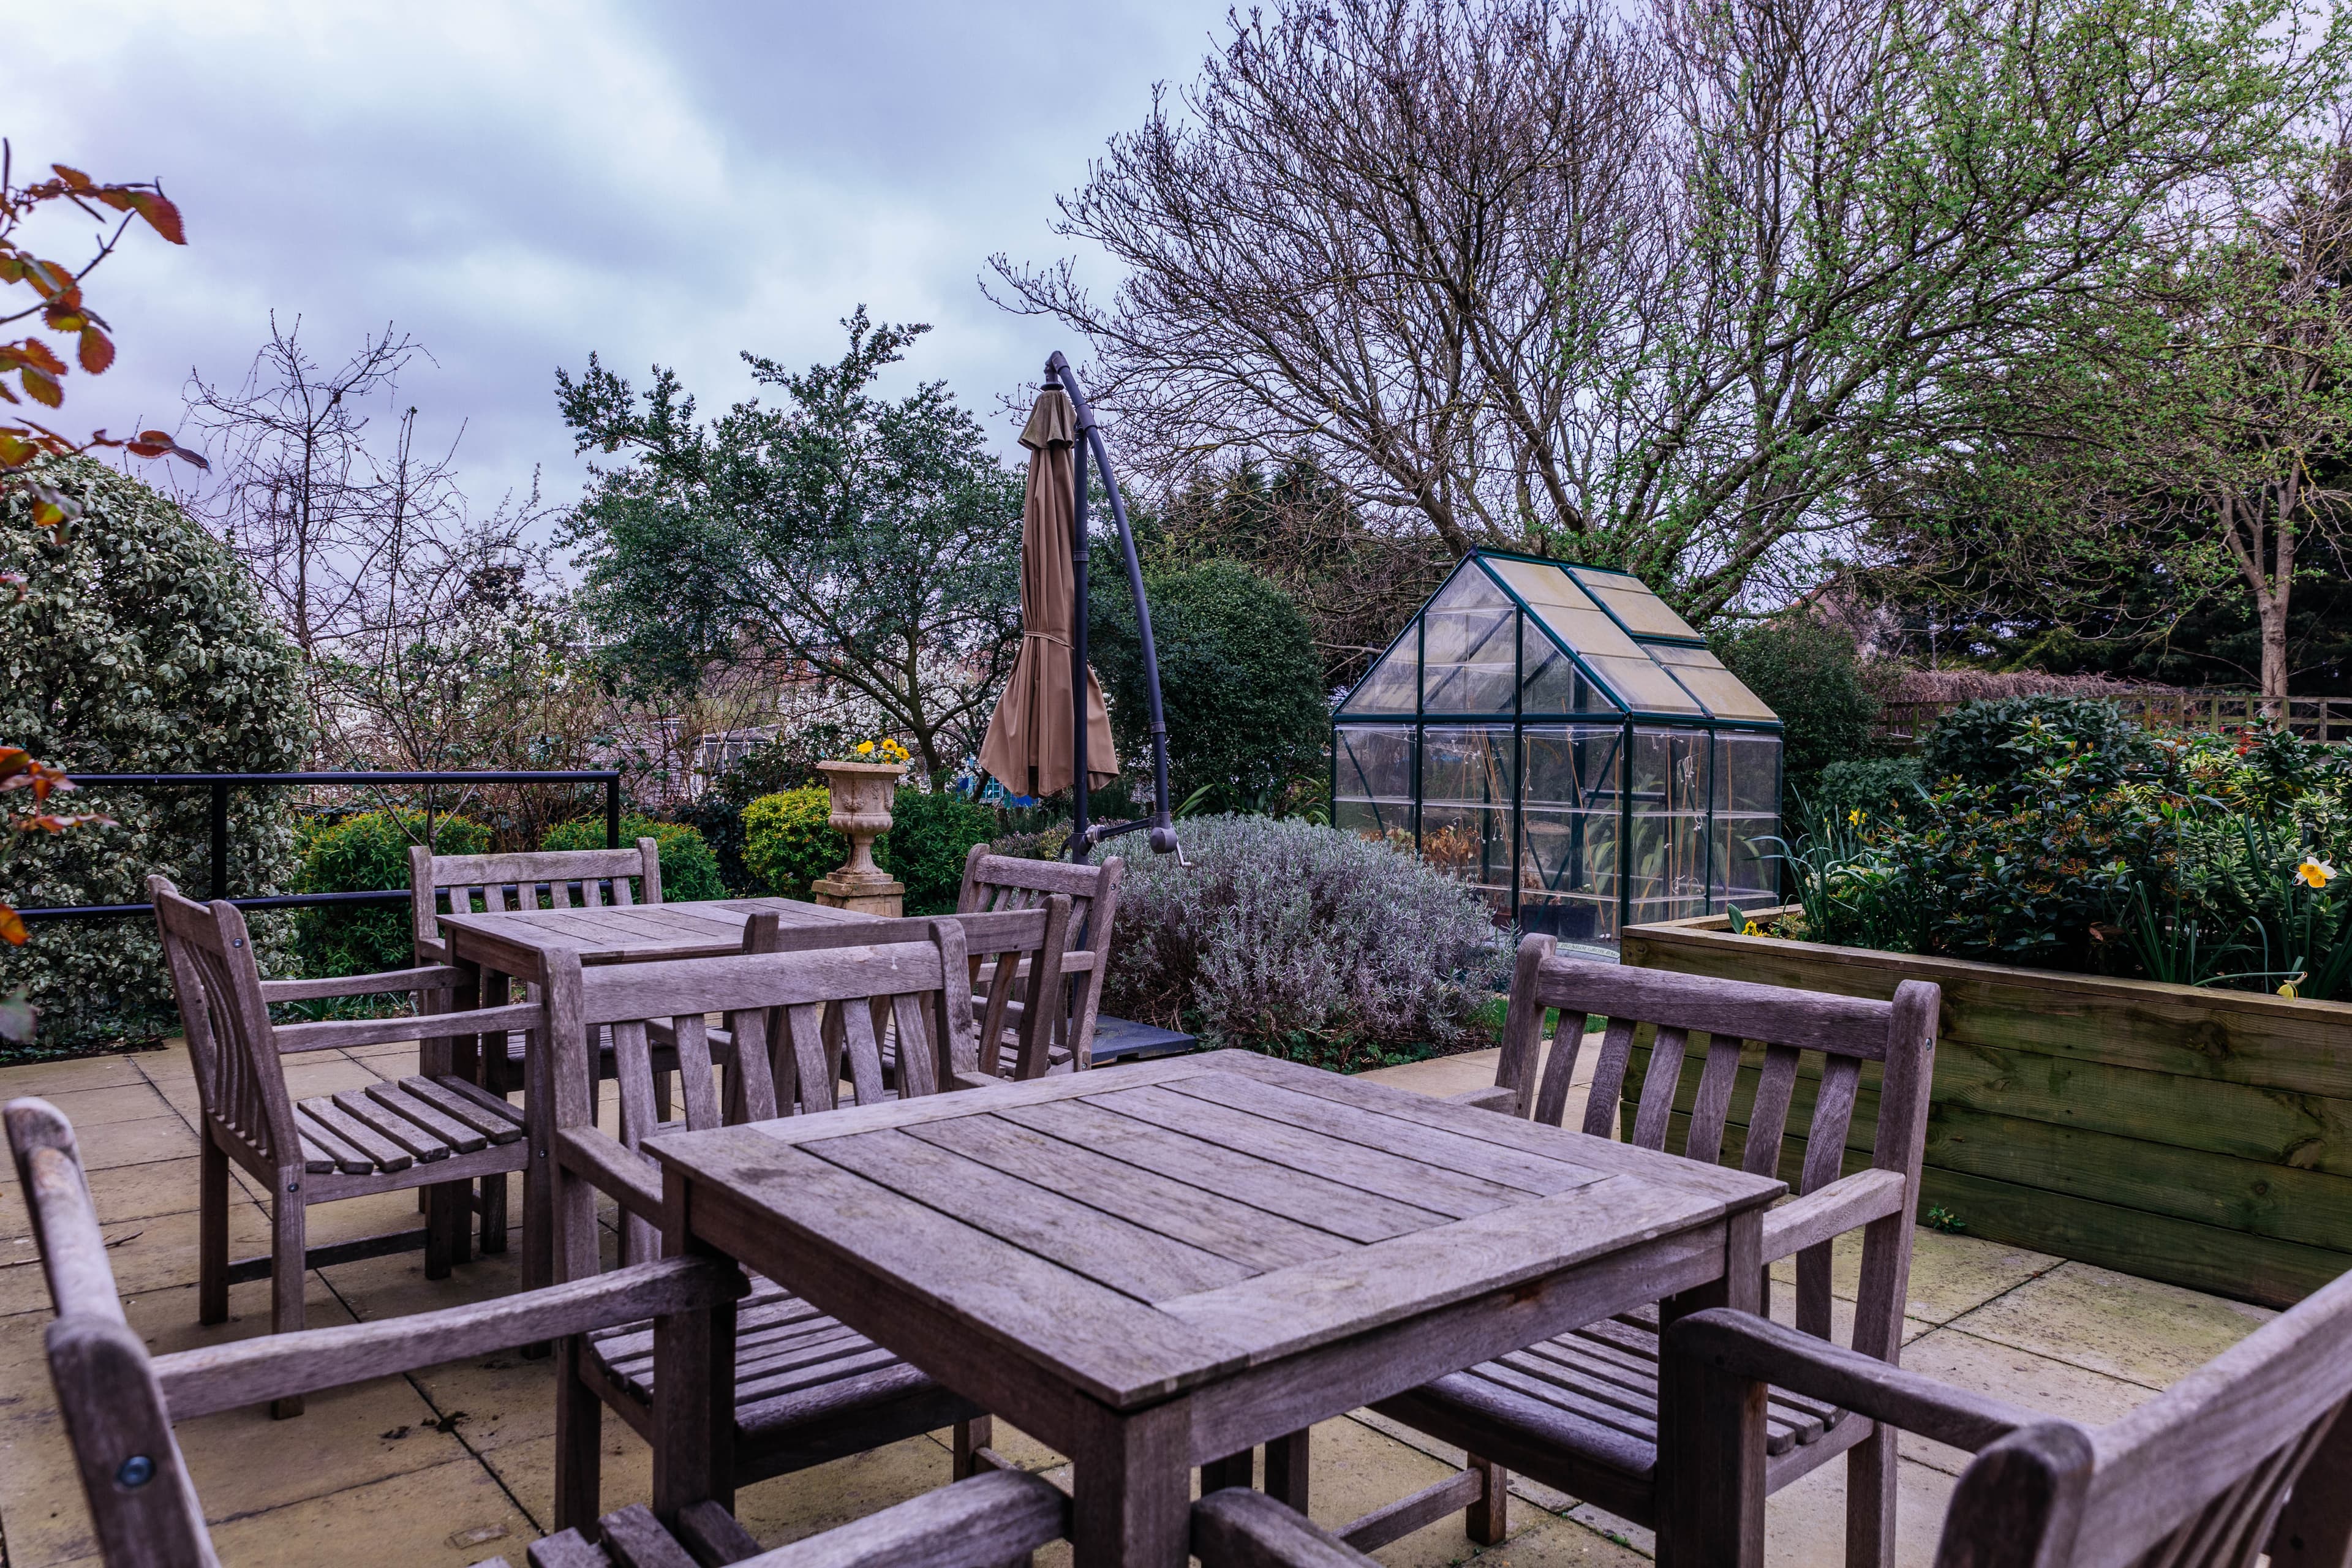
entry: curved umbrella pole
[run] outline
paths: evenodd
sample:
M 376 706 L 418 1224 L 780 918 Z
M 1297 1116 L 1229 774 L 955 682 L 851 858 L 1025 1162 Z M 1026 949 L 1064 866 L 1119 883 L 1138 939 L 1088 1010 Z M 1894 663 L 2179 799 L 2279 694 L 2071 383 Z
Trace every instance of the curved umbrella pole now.
M 1073 862 L 1086 863 L 1095 847 L 1110 838 L 1146 829 L 1154 853 L 1175 853 L 1183 861 L 1171 807 L 1165 725 L 1152 626 L 1137 554 L 1123 502 L 1093 410 L 1066 357 L 1056 350 L 1045 363 L 1045 379 L 1047 386 L 1059 386 L 1071 400 L 1080 437 L 1075 453 L 1073 553 L 1076 612 L 1071 642 L 1074 693 L 1073 818 L 1070 850 Z M 1136 607 L 1148 701 L 1148 730 L 1153 752 L 1155 799 L 1150 817 L 1089 826 L 1087 708 L 1088 608 L 1087 467 L 1090 451 L 1099 468 L 1119 539 L 1128 583 Z

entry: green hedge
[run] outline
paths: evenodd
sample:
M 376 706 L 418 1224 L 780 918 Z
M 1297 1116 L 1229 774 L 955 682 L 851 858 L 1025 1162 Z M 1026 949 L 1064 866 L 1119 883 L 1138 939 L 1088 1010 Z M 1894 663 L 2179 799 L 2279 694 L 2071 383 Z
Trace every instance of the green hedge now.
M 996 814 L 959 795 L 902 788 L 893 801 L 894 827 L 876 842 L 876 862 L 906 886 L 905 909 L 909 915 L 953 911 L 966 857 L 972 845 L 988 842 L 1000 830 Z M 841 865 L 848 856 L 848 840 L 829 826 L 830 799 L 826 788 L 814 786 L 761 796 L 743 808 L 744 864 L 765 892 L 806 899 L 811 883 Z
M 299 835 L 303 860 L 298 889 L 305 893 L 409 889 L 409 847 L 425 841 L 426 821 L 423 813 L 373 811 L 302 828 Z M 312 907 L 298 912 L 295 944 L 303 974 L 313 976 L 368 973 L 409 967 L 415 963 L 411 910 L 405 905 Z M 457 855 L 488 853 L 491 836 L 486 826 L 462 816 L 440 815 L 433 822 L 434 843 L 439 853 Z
M 680 823 L 657 821 L 636 814 L 621 820 L 619 837 L 622 846 L 633 846 L 639 837 L 656 840 L 665 901 L 675 902 L 724 899 L 728 894 L 716 858 L 702 834 L 694 826 Z M 572 850 L 605 847 L 607 841 L 604 818 L 596 816 L 555 825 L 543 837 L 541 847 L 550 850 Z

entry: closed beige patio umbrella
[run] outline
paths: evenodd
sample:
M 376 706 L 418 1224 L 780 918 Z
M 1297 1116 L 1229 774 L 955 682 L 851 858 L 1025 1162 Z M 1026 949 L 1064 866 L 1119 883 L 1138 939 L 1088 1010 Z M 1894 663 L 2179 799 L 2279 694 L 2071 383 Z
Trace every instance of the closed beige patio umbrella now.
M 1073 558 L 1075 508 L 1073 446 L 1077 433 L 1073 404 L 1060 387 L 1049 385 L 1040 394 L 1019 439 L 1031 452 L 1024 509 L 1021 588 L 1023 638 L 1012 676 L 992 718 L 980 754 L 980 765 L 1013 793 L 1045 796 L 1068 789 L 1072 783 L 1074 701 L 1072 656 L 1076 584 Z M 1114 744 L 1099 685 L 1090 668 L 1087 672 L 1087 735 L 1086 748 L 1089 785 L 1099 789 L 1118 776 Z

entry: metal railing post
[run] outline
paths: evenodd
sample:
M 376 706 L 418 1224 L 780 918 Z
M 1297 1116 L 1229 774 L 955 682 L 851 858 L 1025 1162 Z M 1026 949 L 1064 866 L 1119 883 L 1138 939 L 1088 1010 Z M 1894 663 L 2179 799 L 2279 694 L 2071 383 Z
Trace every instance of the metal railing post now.
M 224 781 L 215 781 L 210 787 L 210 899 L 228 898 L 228 784 Z
M 620 784 L 617 773 L 605 781 L 605 810 L 608 848 L 619 847 L 620 800 Z

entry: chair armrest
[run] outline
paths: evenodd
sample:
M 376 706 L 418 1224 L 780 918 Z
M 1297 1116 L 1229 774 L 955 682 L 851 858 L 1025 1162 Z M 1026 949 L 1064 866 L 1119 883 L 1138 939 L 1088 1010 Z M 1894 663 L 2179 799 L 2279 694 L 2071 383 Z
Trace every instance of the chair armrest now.
M 1505 1086 L 1496 1085 L 1482 1087 L 1446 1097 L 1447 1102 L 1510 1114 L 1516 1114 L 1517 1093 Z
M 564 1128 L 555 1133 L 556 1157 L 561 1170 L 586 1180 L 614 1201 L 625 1211 L 658 1225 L 663 1216 L 662 1187 L 651 1166 L 610 1137 L 591 1128 Z
M 1764 1215 L 1762 1254 L 1764 1262 L 1773 1262 L 1869 1223 L 1904 1211 L 1906 1181 L 1899 1172 L 1871 1168 L 1836 1180 L 1812 1192 L 1774 1206 Z
M 297 1331 L 158 1356 L 152 1365 L 173 1417 L 176 1421 L 700 1307 L 737 1299 L 748 1289 L 741 1269 L 724 1258 L 698 1257 L 666 1259 L 522 1294 L 377 1321 Z
M 1663 1352 L 1664 1362 L 1695 1362 L 1706 1370 L 1801 1394 L 1973 1453 L 2020 1428 L 2051 1424 L 2053 1417 L 1935 1380 L 1744 1311 L 1717 1308 L 1696 1313 L 1667 1328 Z
M 446 1014 L 422 1014 L 383 1018 L 320 1021 L 276 1026 L 272 1033 L 281 1054 L 488 1033 L 502 1034 L 519 1028 L 528 1029 L 542 1024 L 545 1011 L 542 1003 L 526 1002 Z
M 771 1551 L 739 1563 L 736 1568 L 968 1568 L 971 1564 L 1014 1561 L 1068 1533 L 1070 1499 L 1052 1483 L 1024 1472 L 998 1470 L 961 1480 L 811 1538 Z
M 461 972 L 454 966 L 445 964 L 361 975 L 304 979 L 263 980 L 260 986 L 264 1002 L 274 1003 L 409 991 L 450 989 L 457 982 Z
M 1265 1493 L 1238 1488 L 1217 1490 L 1201 1499 L 1192 1509 L 1191 1545 L 1202 1568 L 1373 1568 L 1375 1560 L 1354 1550 L 1281 1502 Z

